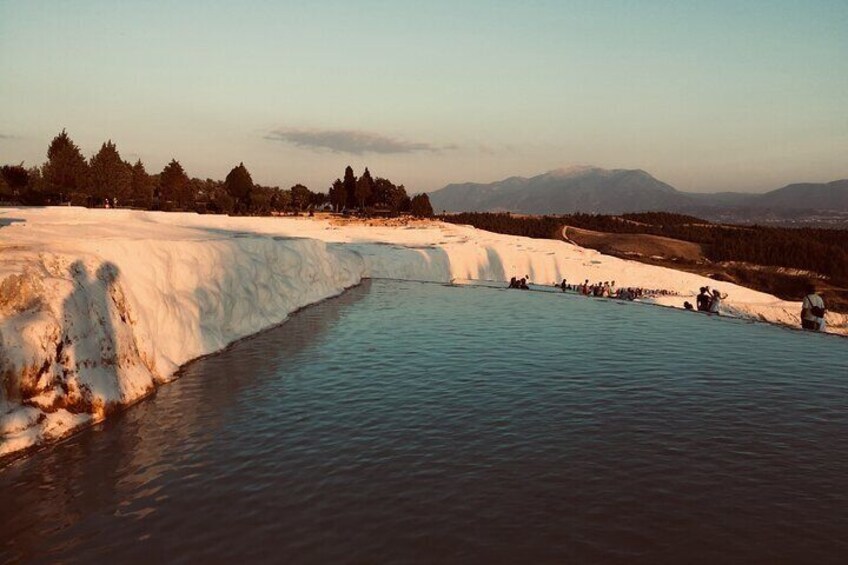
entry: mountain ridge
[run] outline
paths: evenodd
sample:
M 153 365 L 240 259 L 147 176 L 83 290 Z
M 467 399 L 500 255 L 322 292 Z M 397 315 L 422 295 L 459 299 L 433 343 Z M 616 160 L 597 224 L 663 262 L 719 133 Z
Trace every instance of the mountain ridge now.
M 617 213 L 655 211 L 717 213 L 730 213 L 748 211 L 787 213 L 795 211 L 821 211 L 848 213 L 848 178 L 824 183 L 793 183 L 771 191 L 756 194 L 732 192 L 700 193 L 683 192 L 653 176 L 643 169 L 606 169 L 593 166 L 581 165 L 555 169 L 530 177 L 514 176 L 490 183 L 453 183 L 429 194 L 434 210 L 452 212 L 472 211 L 483 212 L 508 212 L 528 214 Z

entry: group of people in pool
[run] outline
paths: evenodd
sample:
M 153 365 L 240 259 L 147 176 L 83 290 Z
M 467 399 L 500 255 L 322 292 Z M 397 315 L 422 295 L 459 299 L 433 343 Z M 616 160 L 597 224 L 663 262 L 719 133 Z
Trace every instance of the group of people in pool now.
M 571 291 L 586 296 L 613 298 L 624 300 L 631 300 L 662 295 L 672 295 L 677 293 L 663 289 L 648 289 L 637 287 L 616 288 L 616 281 L 604 281 L 591 284 L 587 278 L 582 284 L 570 284 L 564 278 L 561 283 L 554 283 L 562 292 Z M 521 278 L 515 277 L 511 278 L 508 288 L 529 290 L 529 277 L 525 276 Z
M 663 289 L 654 289 L 650 290 L 638 287 L 616 288 L 616 281 L 606 281 L 590 284 L 588 278 L 581 284 L 569 284 L 565 278 L 561 283 L 553 285 L 560 288 L 562 292 L 571 291 L 587 296 L 613 298 L 624 300 L 632 300 L 645 297 L 677 295 L 676 292 Z M 826 326 L 824 317 L 826 311 L 822 297 L 817 293 L 815 285 L 810 284 L 808 288 L 808 292 L 802 301 L 801 324 L 803 329 L 818 331 L 825 331 Z M 720 315 L 722 302 L 729 296 L 716 289 L 711 289 L 708 285 L 700 288 L 694 305 L 688 301 L 684 302 L 684 309 Z M 520 278 L 512 277 L 509 284 L 509 288 L 529 290 L 529 276 Z
M 701 312 L 705 312 L 719 315 L 722 301 L 727 298 L 727 294 L 723 294 L 717 289 L 712 289 L 708 286 L 700 287 L 700 291 L 696 298 L 696 308 L 689 301 L 684 302 L 684 308 L 688 310 L 696 310 Z
M 529 290 L 528 279 L 530 277 L 524 277 L 520 279 L 516 277 L 512 277 L 509 284 L 508 288 L 512 289 L 516 289 Z
M 634 287 L 618 288 L 615 281 L 606 281 L 590 284 L 588 278 L 581 284 L 569 284 L 565 278 L 558 286 L 562 292 L 570 291 L 574 291 L 585 296 L 612 298 L 624 300 L 632 300 L 640 298 L 673 294 L 672 292 L 664 289 L 647 289 L 639 287 Z
M 822 298 L 817 292 L 815 285 L 810 284 L 807 289 L 807 294 L 802 301 L 801 320 L 801 327 L 806 330 L 821 331 L 826 331 L 825 317 L 826 309 Z M 722 294 L 719 290 L 707 287 L 700 287 L 700 291 L 696 298 L 697 311 L 706 312 L 712 314 L 719 314 L 722 300 L 727 299 L 727 294 Z M 688 310 L 696 309 L 690 302 L 686 301 L 683 307 Z

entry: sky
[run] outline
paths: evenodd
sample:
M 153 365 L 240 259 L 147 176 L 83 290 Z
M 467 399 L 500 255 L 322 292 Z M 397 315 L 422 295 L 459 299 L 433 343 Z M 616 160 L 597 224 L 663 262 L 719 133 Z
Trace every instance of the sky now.
M 88 157 L 110 138 L 126 160 L 142 159 L 149 172 L 158 172 L 173 157 L 180 161 L 191 176 L 222 179 L 232 167 L 243 161 L 257 183 L 285 188 L 299 182 L 323 192 L 349 164 L 406 185 L 411 192 L 431 191 L 453 182 L 490 182 L 511 176 L 529 176 L 572 165 L 643 169 L 683 191 L 767 191 L 794 182 L 823 182 L 848 177 L 848 1 L 694 1 L 364 1 L 45 1 L 0 0 L 0 163 L 42 164 L 50 140 L 64 128 Z

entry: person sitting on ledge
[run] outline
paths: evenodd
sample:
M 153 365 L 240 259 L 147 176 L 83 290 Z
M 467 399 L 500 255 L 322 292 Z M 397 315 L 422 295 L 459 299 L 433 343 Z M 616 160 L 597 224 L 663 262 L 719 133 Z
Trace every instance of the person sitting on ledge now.
M 517 288 L 518 288 L 518 283 L 517 278 L 513 276 L 510 281 L 509 284 L 508 288 L 512 289 Z
M 523 279 L 520 279 L 518 288 L 525 290 L 529 290 L 529 286 L 528 286 L 526 278 L 521 278 Z

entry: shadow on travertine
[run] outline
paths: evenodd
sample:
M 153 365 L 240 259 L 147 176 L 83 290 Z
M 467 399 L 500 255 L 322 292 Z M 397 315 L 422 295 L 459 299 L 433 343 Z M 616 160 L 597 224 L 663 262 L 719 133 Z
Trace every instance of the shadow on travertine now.
M 488 276 L 484 277 L 490 280 L 502 281 L 508 279 L 502 260 L 496 249 L 487 246 L 486 251 L 488 262 L 486 270 Z
M 115 355 L 115 333 L 106 296 L 118 276 L 117 268 L 110 264 L 102 264 L 93 277 L 89 275 L 86 265 L 81 261 L 75 261 L 69 269 L 73 284 L 73 292 L 64 300 L 62 320 L 63 327 L 62 338 L 57 349 L 57 361 L 72 368 L 71 372 L 57 375 L 61 380 L 58 384 L 66 393 L 65 407 L 76 412 L 92 412 L 96 410 L 93 399 L 107 395 L 108 389 L 116 388 L 118 379 Z M 81 378 L 81 373 L 97 374 L 95 378 L 87 379 Z
M 7 453 L 62 436 L 88 421 L 100 419 L 110 411 L 142 397 L 153 390 L 157 377 L 152 355 L 139 350 L 133 314 L 119 281 L 119 271 L 114 264 L 107 262 L 99 264 L 78 260 L 68 265 L 59 261 L 42 265 L 51 278 L 31 270 L 7 277 L 0 286 L 4 317 L 0 345 L 0 373 L 3 379 L 0 400 L 5 412 L 0 415 L 0 453 Z M 50 297 L 63 297 L 60 307 L 51 307 Z M 9 292 L 14 300 L 4 299 Z M 92 274 L 92 264 L 97 265 Z
M 90 413 L 98 418 L 119 404 L 133 400 L 152 390 L 154 373 L 151 362 L 145 363 L 137 345 L 131 312 L 119 282 L 119 269 L 109 261 L 101 264 L 94 275 L 90 275 L 84 261 L 75 261 L 69 268 L 74 289 L 63 302 L 61 338 L 56 348 L 56 364 L 62 367 L 61 372 L 54 372 L 52 387 L 57 394 L 57 407 L 65 408 L 72 412 Z
M 365 238 L 353 238 L 350 242 L 338 243 L 327 243 L 327 248 L 339 253 L 352 253 L 362 259 L 365 277 L 440 282 L 447 282 L 454 278 L 450 257 L 444 249 L 436 245 L 406 245 L 377 241 Z

